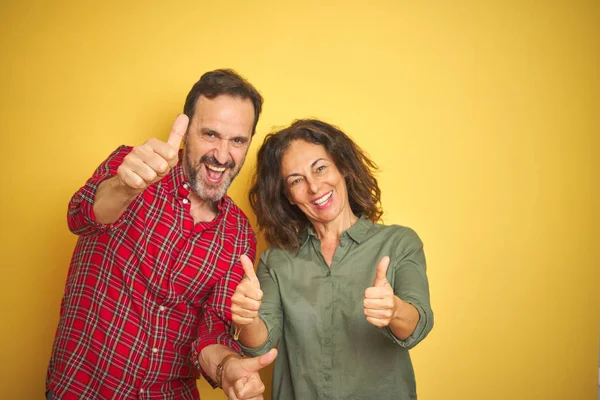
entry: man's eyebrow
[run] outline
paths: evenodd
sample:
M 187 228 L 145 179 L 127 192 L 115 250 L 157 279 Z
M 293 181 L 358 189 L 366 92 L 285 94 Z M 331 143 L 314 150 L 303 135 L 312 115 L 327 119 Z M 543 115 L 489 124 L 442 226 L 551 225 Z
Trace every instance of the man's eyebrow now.
M 204 127 L 202 128 L 201 129 L 201 133 L 204 134 L 211 134 L 215 136 L 220 138 L 221 136 L 219 132 L 209 128 Z
M 213 135 L 218 138 L 221 139 L 223 138 L 221 134 L 217 131 L 213 129 L 205 127 L 204 127 L 200 130 L 202 134 L 208 134 Z M 236 136 L 227 140 L 231 141 L 233 140 L 237 140 L 243 143 L 247 143 L 249 140 L 249 138 L 245 136 Z

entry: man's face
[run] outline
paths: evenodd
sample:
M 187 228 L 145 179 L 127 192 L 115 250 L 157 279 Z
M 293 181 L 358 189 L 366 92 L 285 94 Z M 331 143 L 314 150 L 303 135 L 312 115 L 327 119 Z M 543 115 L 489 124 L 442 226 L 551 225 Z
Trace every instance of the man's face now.
M 214 202 L 222 198 L 225 194 L 233 179 L 239 172 L 243 164 L 250 144 L 254 122 L 254 108 L 252 102 L 248 99 L 243 99 L 226 95 L 221 95 L 211 99 L 200 96 L 196 104 L 195 113 L 191 121 L 184 139 L 185 145 L 183 165 L 185 174 L 194 193 L 204 200 Z

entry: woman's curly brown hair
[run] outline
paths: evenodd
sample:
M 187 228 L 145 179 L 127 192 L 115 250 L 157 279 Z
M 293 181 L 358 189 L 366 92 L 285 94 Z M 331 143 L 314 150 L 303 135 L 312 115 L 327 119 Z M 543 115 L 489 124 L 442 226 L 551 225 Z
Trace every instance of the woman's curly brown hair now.
M 256 166 L 249 195 L 250 204 L 257 217 L 259 229 L 263 232 L 269 245 L 286 249 L 297 249 L 299 245 L 298 235 L 305 231 L 310 223 L 305 214 L 297 207 L 290 204 L 285 195 L 284 183 L 281 173 L 282 160 L 286 150 L 293 141 L 300 140 L 323 146 L 340 172 L 345 177 L 350 207 L 354 214 L 361 214 L 373 222 L 380 221 L 382 213 L 380 198 L 380 190 L 374 174 L 377 170 L 377 165 L 348 136 L 335 126 L 316 119 L 304 119 L 294 121 L 291 126 L 267 135 L 258 153 Z

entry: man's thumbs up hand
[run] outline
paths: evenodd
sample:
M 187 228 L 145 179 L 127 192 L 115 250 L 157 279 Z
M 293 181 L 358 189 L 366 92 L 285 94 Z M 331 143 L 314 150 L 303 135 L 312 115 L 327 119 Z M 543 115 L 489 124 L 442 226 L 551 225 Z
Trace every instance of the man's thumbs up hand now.
M 117 170 L 117 177 L 122 186 L 135 193 L 140 193 L 149 186 L 159 181 L 168 174 L 171 169 L 177 165 L 178 161 L 178 150 L 187 130 L 189 119 L 186 115 L 180 114 L 175 120 L 171 129 L 168 141 L 164 142 L 154 138 L 147 140 L 144 144 L 134 147 L 131 151 L 124 159 L 122 163 Z
M 277 353 L 277 349 L 272 349 L 264 355 L 258 357 L 241 359 L 237 358 L 230 360 L 223 365 L 223 389 L 229 400 L 241 400 L 245 399 L 262 400 L 265 387 L 258 372 L 263 368 L 269 365 L 275 360 Z

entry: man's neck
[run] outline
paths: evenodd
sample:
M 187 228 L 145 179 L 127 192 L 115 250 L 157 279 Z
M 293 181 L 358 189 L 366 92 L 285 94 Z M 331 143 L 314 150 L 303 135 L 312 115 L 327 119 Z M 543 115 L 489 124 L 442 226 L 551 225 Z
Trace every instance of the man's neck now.
M 216 217 L 217 213 L 217 202 L 208 201 L 201 198 L 194 192 L 190 192 L 188 197 L 190 201 L 190 212 L 193 218 L 195 223 L 206 222 L 212 221 Z

